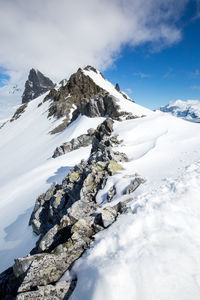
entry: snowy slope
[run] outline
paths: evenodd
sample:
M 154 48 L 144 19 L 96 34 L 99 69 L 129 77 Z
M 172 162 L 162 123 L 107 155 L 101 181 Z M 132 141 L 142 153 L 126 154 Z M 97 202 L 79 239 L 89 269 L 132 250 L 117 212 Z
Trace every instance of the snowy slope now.
M 26 110 L 19 119 L 13 122 L 8 122 L 0 131 L 0 163 L 2 172 L 0 172 L 0 270 L 2 271 L 7 267 L 11 265 L 14 257 L 22 256 L 27 254 L 35 244 L 36 239 L 33 235 L 32 230 L 28 225 L 29 218 L 37 196 L 43 192 L 55 181 L 60 182 L 70 168 L 80 161 L 81 158 L 88 158 L 90 151 L 90 147 L 84 148 L 63 156 L 54 160 L 51 157 L 56 147 L 67 141 L 84 133 L 91 127 L 96 128 L 98 124 L 102 122 L 103 118 L 97 118 L 93 119 L 83 116 L 79 117 L 74 123 L 61 133 L 57 135 L 52 135 L 48 134 L 51 130 L 57 126 L 62 120 L 55 121 L 54 119 L 50 120 L 47 119 L 49 102 L 46 102 L 39 107 L 37 106 L 44 99 L 44 94 L 28 104 Z
M 199 231 L 200 225 L 200 132 L 198 124 L 177 118 L 159 111 L 153 112 L 126 99 L 108 81 L 104 80 L 100 73 L 89 70 L 82 70 L 85 74 L 91 77 L 94 82 L 106 90 L 117 99 L 121 109 L 146 117 L 123 121 L 114 123 L 114 135 L 119 135 L 119 139 L 123 139 L 123 143 L 115 149 L 128 154 L 129 162 L 123 164 L 125 170 L 109 178 L 104 189 L 97 194 L 97 202 L 107 206 L 132 197 L 130 204 L 131 212 L 127 215 L 120 216 L 118 220 L 109 228 L 97 234 L 92 246 L 75 264 L 70 274 L 66 273 L 64 277 L 78 275 L 77 285 L 70 299 L 75 300 L 96 300 L 103 299 L 116 300 L 120 299 L 153 300 L 200 300 L 200 261 L 199 257 L 200 237 Z M 50 158 L 56 147 L 67 141 L 84 133 L 90 128 L 95 128 L 102 122 L 103 118 L 90 118 L 81 116 L 62 132 L 53 136 L 48 133 L 63 120 L 47 119 L 50 102 L 46 102 L 39 106 L 45 94 L 29 103 L 25 111 L 19 119 L 13 122 L 8 122 L 0 131 L 0 161 L 1 165 L 0 182 L 0 267 L 1 271 L 12 264 L 14 257 L 23 257 L 33 247 L 37 239 L 33 234 L 28 222 L 33 206 L 38 195 L 47 190 L 51 183 L 55 181 L 60 182 L 69 170 L 73 166 L 81 160 L 88 157 L 90 152 L 90 147 L 79 149 L 54 159 Z M 129 185 L 136 172 L 146 180 L 132 195 L 123 195 L 124 188 Z M 117 192 L 111 203 L 104 202 L 106 193 L 113 184 L 115 184 Z
M 174 102 L 171 102 L 167 105 L 160 108 L 160 110 L 164 112 L 168 112 L 177 117 L 179 117 L 185 119 L 189 121 L 196 122 L 200 122 L 200 101 L 198 100 L 190 100 L 186 101 L 178 100 Z
M 129 157 L 130 161 L 124 164 L 125 169 L 121 174 L 111 177 L 104 190 L 99 194 L 98 201 L 105 199 L 104 195 L 111 184 L 116 183 L 117 194 L 111 203 L 106 205 L 112 205 L 120 200 L 134 197 L 130 205 L 133 212 L 128 215 L 121 216 L 116 223 L 107 230 L 98 234 L 92 248 L 86 252 L 84 256 L 76 262 L 71 275 L 75 273 L 78 277 L 77 287 L 70 299 L 93 299 L 98 300 L 102 299 L 116 300 L 121 299 L 152 300 L 156 299 L 163 300 L 179 300 L 200 299 L 200 261 L 199 257 L 200 237 L 199 229 L 200 225 L 200 140 L 199 124 L 189 123 L 158 111 L 152 116 L 145 118 L 115 124 L 115 133 L 125 140 L 120 150 L 126 152 Z M 130 183 L 131 179 L 126 176 L 138 172 L 147 181 L 142 185 L 131 195 L 122 196 L 123 189 Z

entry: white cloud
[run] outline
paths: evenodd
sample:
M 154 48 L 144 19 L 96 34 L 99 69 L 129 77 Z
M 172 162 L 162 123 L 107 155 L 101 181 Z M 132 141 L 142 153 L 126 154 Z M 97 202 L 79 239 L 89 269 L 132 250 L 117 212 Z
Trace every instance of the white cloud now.
M 200 85 L 194 85 L 190 87 L 191 89 L 196 90 L 200 90 Z
M 200 75 L 200 70 L 198 69 L 194 70 L 196 71 L 190 73 L 192 77 L 199 77 Z
M 133 90 L 130 88 L 126 88 L 125 91 L 127 93 L 130 95 L 133 94 Z
M 0 0 L 0 66 L 6 68 L 11 75 L 17 77 L 32 67 L 37 68 L 55 80 L 59 80 L 67 76 L 78 68 L 89 64 L 93 65 L 102 70 L 112 64 L 119 54 L 121 49 L 124 45 L 128 44 L 134 47 L 146 42 L 152 42 L 154 46 L 161 48 L 173 44 L 181 39 L 181 33 L 180 29 L 176 27 L 176 22 L 179 18 L 188 0 L 108 0 L 40 0 Z
M 134 76 L 142 78 L 142 79 L 151 77 L 151 75 L 141 72 L 134 72 L 133 74 Z

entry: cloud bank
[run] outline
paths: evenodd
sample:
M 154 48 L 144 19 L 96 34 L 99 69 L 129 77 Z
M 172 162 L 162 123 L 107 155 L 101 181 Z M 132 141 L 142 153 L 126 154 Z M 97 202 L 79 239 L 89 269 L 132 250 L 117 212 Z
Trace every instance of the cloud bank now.
M 133 47 L 149 42 L 154 47 L 160 48 L 168 46 L 178 42 L 181 38 L 181 31 L 176 24 L 189 0 L 108 0 L 8 0 L 0 0 L 0 66 L 6 69 L 12 77 L 16 77 L 16 74 L 26 72 L 32 67 L 37 68 L 55 80 L 59 80 L 67 76 L 78 68 L 90 64 L 102 70 L 103 70 L 112 64 L 118 56 L 123 46 L 128 44 Z

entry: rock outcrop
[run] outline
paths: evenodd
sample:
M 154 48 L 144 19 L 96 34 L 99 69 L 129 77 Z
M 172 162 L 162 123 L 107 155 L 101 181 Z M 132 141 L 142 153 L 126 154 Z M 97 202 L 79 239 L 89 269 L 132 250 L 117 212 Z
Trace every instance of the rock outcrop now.
M 92 142 L 94 136 L 95 130 L 91 128 L 87 131 L 87 134 L 85 134 L 81 135 L 76 138 L 74 138 L 68 142 L 64 143 L 60 146 L 56 148 L 54 152 L 52 157 L 55 158 L 59 156 L 64 155 L 65 153 L 73 151 L 82 147 L 86 147 L 90 145 Z
M 85 115 L 92 118 L 97 117 L 109 117 L 115 120 L 128 119 L 138 117 L 131 114 L 131 113 L 120 111 L 120 107 L 117 103 L 117 99 L 95 83 L 89 76 L 85 75 L 83 69 L 79 69 L 76 73 L 72 74 L 67 82 L 63 81 L 60 88 L 58 90 L 53 88 L 45 98 L 44 101 L 51 100 L 51 105 L 49 109 L 49 117 L 53 116 L 57 118 L 65 117 L 64 122 L 54 129 L 51 133 L 53 134 L 61 131 L 65 128 L 72 122 L 80 115 Z M 94 68 L 89 66 L 84 69 L 87 70 L 91 70 L 97 72 Z M 121 91 L 120 93 L 127 99 L 127 97 Z
M 103 207 L 96 200 L 96 196 L 99 190 L 104 189 L 108 177 L 123 170 L 121 163 L 128 160 L 125 154 L 113 150 L 113 146 L 120 143 L 116 137 L 112 137 L 113 127 L 113 120 L 107 118 L 103 123 L 99 125 L 93 134 L 92 147 L 91 154 L 87 161 L 82 160 L 80 164 L 76 165 L 63 180 L 62 184 L 53 184 L 47 192 L 38 197 L 32 214 L 30 219 L 30 223 L 34 232 L 40 236 L 35 248 L 25 257 L 15 259 L 14 266 L 0 275 L 0 299 L 35 299 L 68 299 L 75 286 L 76 280 L 68 282 L 58 282 L 65 272 L 70 269 L 74 261 L 78 259 L 89 246 L 93 240 L 95 234 L 111 225 L 117 218 L 118 214 L 127 212 L 126 205 L 129 200 L 113 206 Z M 108 193 L 108 201 L 110 201 L 116 192 L 115 186 Z
M 40 71 L 33 69 L 31 69 L 29 73 L 28 79 L 25 84 L 25 89 L 22 96 L 22 103 L 26 103 L 38 97 L 46 92 L 52 88 L 54 84 L 53 83 L 49 78 L 43 75 Z
M 16 110 L 16 111 L 10 120 L 10 122 L 14 122 L 12 121 L 19 119 L 17 118 L 21 118 L 19 117 L 24 113 L 27 106 L 27 103 L 26 103 L 22 105 Z

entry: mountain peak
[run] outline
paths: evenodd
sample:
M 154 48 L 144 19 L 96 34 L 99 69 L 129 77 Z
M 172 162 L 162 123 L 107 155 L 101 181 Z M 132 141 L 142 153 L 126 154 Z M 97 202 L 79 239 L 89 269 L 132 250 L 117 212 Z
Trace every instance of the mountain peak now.
M 87 65 L 83 70 L 90 71 L 94 71 L 92 72 L 98 73 L 98 72 L 93 66 Z
M 170 113 L 175 116 L 186 120 L 199 123 L 200 121 L 200 101 L 198 100 L 189 100 L 185 101 L 179 100 L 177 100 L 173 102 L 172 101 L 168 104 L 159 108 L 162 112 L 165 112 Z
M 48 91 L 54 85 L 52 81 L 42 73 L 39 70 L 32 68 L 29 73 L 28 79 L 25 84 L 25 88 L 24 92 L 22 96 L 22 103 L 26 103 L 34 99 Z

